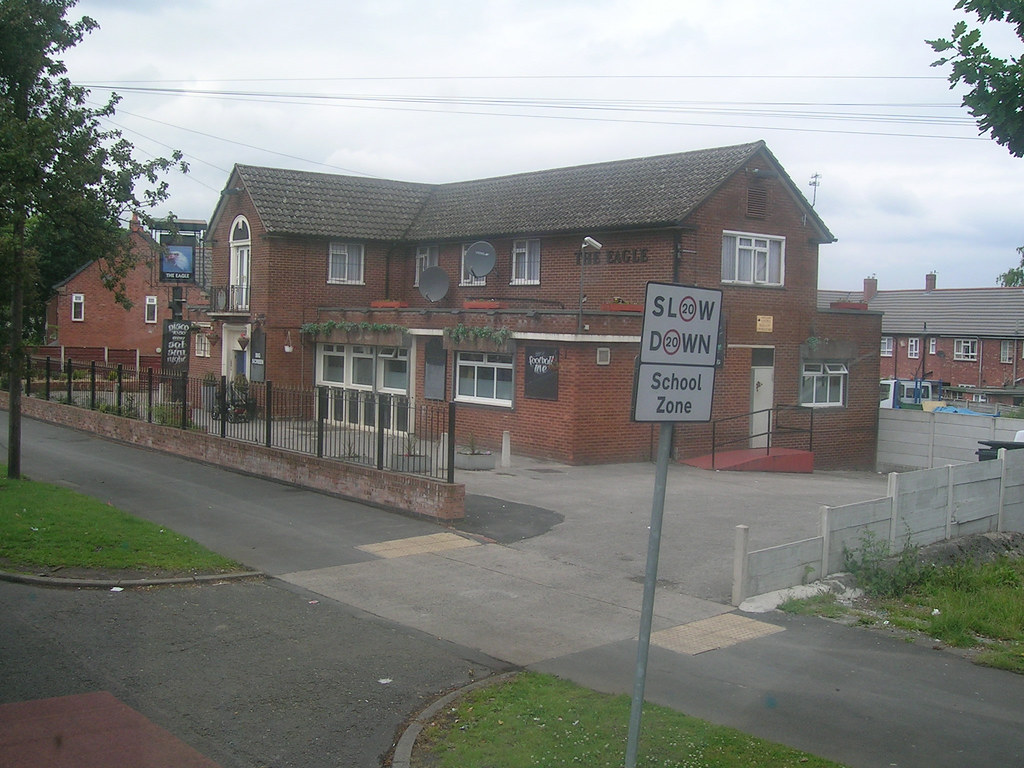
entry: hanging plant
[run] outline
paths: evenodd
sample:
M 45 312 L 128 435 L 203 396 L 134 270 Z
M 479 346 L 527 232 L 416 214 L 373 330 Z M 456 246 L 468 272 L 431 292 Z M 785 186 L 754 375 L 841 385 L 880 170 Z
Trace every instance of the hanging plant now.
M 487 326 L 468 326 L 460 323 L 455 326 L 445 329 L 444 332 L 451 342 L 457 345 L 468 341 L 477 342 L 488 342 L 500 347 L 506 344 L 513 336 L 513 332 L 507 328 L 494 328 Z
M 347 334 L 360 333 L 369 333 L 382 334 L 397 333 L 404 334 L 408 332 L 408 327 L 389 323 L 373 323 L 366 321 L 358 322 L 329 320 L 319 323 L 306 323 L 300 326 L 300 334 L 313 337 L 329 336 L 336 330 Z

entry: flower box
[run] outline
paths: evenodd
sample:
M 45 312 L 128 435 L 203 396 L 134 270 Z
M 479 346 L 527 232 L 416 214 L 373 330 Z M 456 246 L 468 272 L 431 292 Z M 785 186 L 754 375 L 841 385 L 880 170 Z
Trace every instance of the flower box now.
M 465 452 L 457 451 L 455 455 L 455 468 L 460 469 L 474 471 L 492 470 L 495 466 L 495 457 L 493 453 L 489 451 L 477 452 Z

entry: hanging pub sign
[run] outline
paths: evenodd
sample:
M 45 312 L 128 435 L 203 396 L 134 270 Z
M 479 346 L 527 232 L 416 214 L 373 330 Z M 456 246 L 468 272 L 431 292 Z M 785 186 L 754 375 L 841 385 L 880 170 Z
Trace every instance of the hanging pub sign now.
M 160 280 L 164 282 L 193 282 L 195 275 L 195 264 L 196 238 L 182 235 L 166 235 L 161 237 Z
M 558 371 L 559 351 L 558 347 L 534 347 L 526 346 L 525 351 L 526 357 L 525 380 L 525 397 L 534 399 L 553 400 L 558 400 Z

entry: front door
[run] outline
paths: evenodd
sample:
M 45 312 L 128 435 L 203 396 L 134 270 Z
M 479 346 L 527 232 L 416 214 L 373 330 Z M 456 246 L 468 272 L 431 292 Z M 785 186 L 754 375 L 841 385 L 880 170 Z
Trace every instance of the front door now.
M 774 349 L 757 348 L 752 350 L 750 410 L 753 414 L 750 420 L 750 434 L 749 447 L 754 448 L 764 448 L 768 446 L 768 434 L 771 424 L 771 410 L 774 404 Z

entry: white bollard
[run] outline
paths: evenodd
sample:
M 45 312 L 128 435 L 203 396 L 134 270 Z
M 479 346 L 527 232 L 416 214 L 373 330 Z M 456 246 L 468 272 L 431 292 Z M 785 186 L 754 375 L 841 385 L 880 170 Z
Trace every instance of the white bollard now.
M 501 459 L 501 465 L 503 468 L 507 468 L 511 466 L 510 435 L 510 431 L 507 430 L 503 432 L 502 440 Z

